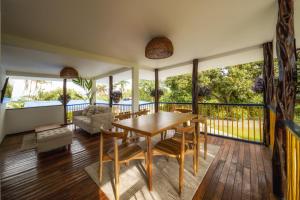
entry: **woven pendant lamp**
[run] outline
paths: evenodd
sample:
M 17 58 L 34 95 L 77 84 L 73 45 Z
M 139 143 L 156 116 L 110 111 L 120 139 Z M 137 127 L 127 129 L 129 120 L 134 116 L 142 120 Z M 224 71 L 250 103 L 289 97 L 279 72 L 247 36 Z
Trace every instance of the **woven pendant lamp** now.
M 145 56 L 150 59 L 162 59 L 167 58 L 173 55 L 173 50 L 174 52 L 173 45 L 170 39 L 166 38 L 167 37 L 159 36 L 161 37 L 156 37 L 149 41 L 149 42 L 146 47 L 145 52 Z
M 64 67 L 60 72 L 60 77 L 68 79 L 77 78 L 78 76 L 78 71 L 72 67 Z

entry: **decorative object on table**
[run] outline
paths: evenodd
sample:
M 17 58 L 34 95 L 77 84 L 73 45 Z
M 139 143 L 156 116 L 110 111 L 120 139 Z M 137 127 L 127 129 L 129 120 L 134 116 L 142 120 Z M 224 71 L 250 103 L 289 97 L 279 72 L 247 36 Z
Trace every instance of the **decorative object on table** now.
M 111 97 L 114 103 L 119 103 L 122 98 L 122 92 L 118 90 L 116 90 L 112 92 Z
M 145 56 L 150 59 L 162 59 L 167 58 L 173 55 L 173 53 L 174 49 L 171 40 L 163 36 L 159 36 L 154 38 L 149 41 L 145 49 Z
M 256 93 L 262 93 L 264 90 L 264 81 L 262 77 L 257 77 L 254 83 L 252 90 Z
M 164 95 L 164 94 L 163 90 L 159 88 L 158 90 L 158 94 L 159 98 Z M 150 96 L 154 98 L 155 98 L 155 89 L 151 90 Z
M 60 77 L 67 79 L 77 78 L 79 75 L 78 76 L 78 71 L 72 67 L 64 67 L 60 72 Z
M 204 97 L 210 96 L 211 92 L 211 90 L 208 86 L 202 85 L 198 85 L 198 101 L 201 102 L 203 101 Z
M 93 81 L 91 79 L 87 79 L 80 77 L 77 78 L 72 80 L 72 82 L 80 86 L 84 89 L 86 95 L 89 101 L 90 105 L 92 105 L 92 102 L 95 95 L 95 91 L 93 91 Z
M 64 98 L 63 94 L 60 94 L 58 98 L 58 102 L 59 100 L 63 105 Z M 66 96 L 66 104 L 68 104 L 68 103 L 71 99 L 71 97 L 68 93 Z

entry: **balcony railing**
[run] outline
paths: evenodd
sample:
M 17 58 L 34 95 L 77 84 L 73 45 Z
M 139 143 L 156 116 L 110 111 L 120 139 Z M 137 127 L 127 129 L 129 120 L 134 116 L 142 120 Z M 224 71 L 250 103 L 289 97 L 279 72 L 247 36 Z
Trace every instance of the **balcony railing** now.
M 263 142 L 263 112 L 264 104 L 232 104 L 210 103 L 199 103 L 199 114 L 207 117 L 208 133 L 214 135 L 232 138 L 254 142 L 261 143 Z M 179 108 L 192 109 L 192 103 L 179 103 L 159 102 L 159 110 L 171 112 Z M 115 113 L 131 111 L 132 106 L 127 104 L 113 104 L 112 110 Z M 80 104 L 68 106 L 68 119 L 71 120 L 73 115 L 70 112 L 77 110 L 81 110 L 85 108 L 89 104 Z M 153 102 L 149 103 L 144 103 L 139 105 L 139 109 L 146 109 L 153 113 L 155 112 L 154 103 Z M 108 106 L 108 103 L 97 103 L 97 105 Z M 204 129 L 203 126 L 199 128 Z
M 263 114 L 264 104 L 233 104 L 211 103 L 199 103 L 199 113 L 207 118 L 208 129 L 208 133 L 214 135 L 221 136 L 254 142 L 261 143 L 263 142 Z M 178 108 L 192 109 L 192 103 L 173 103 L 161 102 L 159 105 L 160 110 L 167 111 L 173 111 Z M 203 127 L 200 128 L 203 129 Z
M 287 160 L 287 199 L 299 199 L 300 197 L 300 193 L 299 189 L 300 185 L 300 128 L 298 125 L 291 121 L 286 121 L 287 135 L 287 142 L 286 146 L 287 148 L 286 152 Z

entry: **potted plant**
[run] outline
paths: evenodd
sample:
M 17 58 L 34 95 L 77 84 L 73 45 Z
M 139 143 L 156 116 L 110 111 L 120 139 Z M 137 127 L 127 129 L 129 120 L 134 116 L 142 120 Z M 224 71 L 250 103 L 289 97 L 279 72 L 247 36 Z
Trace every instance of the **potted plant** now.
M 58 102 L 59 100 L 63 105 L 64 101 L 64 97 L 63 94 L 60 94 L 58 98 Z M 71 99 L 71 97 L 68 93 L 66 96 L 66 104 L 68 104 L 68 103 Z
M 264 89 L 264 81 L 262 77 L 257 77 L 255 81 L 254 82 L 254 86 L 253 84 L 252 90 L 256 93 L 263 93 Z
M 112 101 L 115 103 L 119 103 L 122 98 L 122 92 L 118 90 L 114 91 L 113 91 L 111 95 Z
M 159 98 L 164 95 L 164 94 L 163 90 L 159 88 L 158 91 L 158 96 Z M 151 90 L 150 96 L 154 98 L 155 98 L 155 89 Z
M 207 86 L 202 85 L 198 85 L 198 101 L 201 102 L 203 101 L 204 97 L 210 96 L 211 92 L 211 89 Z

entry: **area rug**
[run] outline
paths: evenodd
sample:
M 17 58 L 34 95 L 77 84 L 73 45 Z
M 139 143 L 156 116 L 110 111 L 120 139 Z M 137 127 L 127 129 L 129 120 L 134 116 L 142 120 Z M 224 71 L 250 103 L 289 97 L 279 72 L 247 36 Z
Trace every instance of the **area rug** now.
M 147 184 L 146 174 L 144 166 L 144 161 L 132 161 L 129 166 L 121 166 L 120 173 L 120 200 L 127 200 L 135 199 L 142 200 L 166 200 L 170 199 L 174 200 L 181 199 L 192 199 L 203 179 L 210 165 L 217 154 L 219 149 L 219 146 L 208 144 L 208 151 L 206 161 L 203 157 L 204 152 L 201 150 L 199 162 L 200 162 L 198 175 L 194 176 L 193 171 L 193 162 L 192 155 L 187 155 L 185 158 L 185 162 L 184 179 L 185 181 L 183 193 L 179 197 L 178 190 L 179 165 L 176 159 L 171 158 L 167 161 L 166 157 L 153 157 L 153 191 L 149 192 Z M 103 179 L 100 188 L 110 200 L 115 199 L 114 186 L 113 180 L 114 172 L 112 162 L 104 163 Z M 85 170 L 95 183 L 99 186 L 98 173 L 99 161 L 85 168 Z
M 27 134 L 23 136 L 22 140 L 21 151 L 32 149 L 36 148 L 36 134 L 34 133 L 30 134 Z

